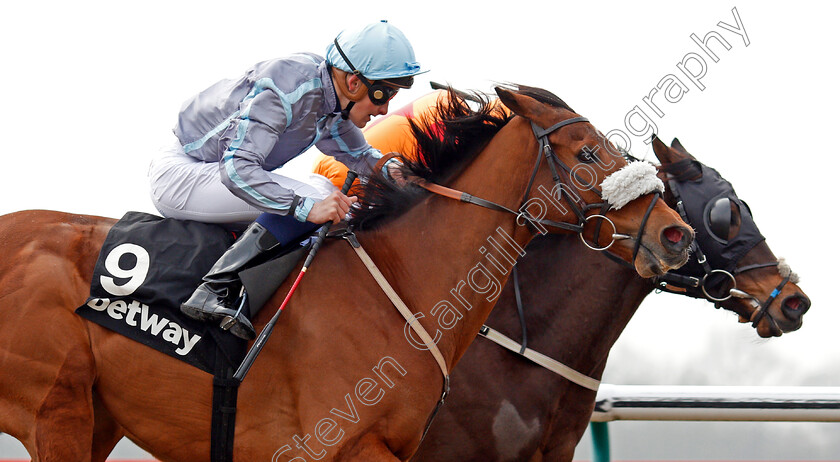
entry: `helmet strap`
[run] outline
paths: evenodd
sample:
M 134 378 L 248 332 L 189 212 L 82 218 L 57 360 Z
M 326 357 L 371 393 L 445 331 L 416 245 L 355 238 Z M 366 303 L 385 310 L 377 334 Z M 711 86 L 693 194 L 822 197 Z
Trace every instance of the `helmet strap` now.
M 355 103 L 354 101 L 350 101 L 347 105 L 341 112 L 341 118 L 346 121 L 349 117 L 350 112 Z
M 353 74 L 334 67 L 332 69 L 332 75 L 335 86 L 341 96 L 353 102 L 357 102 L 362 100 L 368 89 L 363 85 L 359 85 L 356 91 L 351 91 L 347 83 L 348 76 Z

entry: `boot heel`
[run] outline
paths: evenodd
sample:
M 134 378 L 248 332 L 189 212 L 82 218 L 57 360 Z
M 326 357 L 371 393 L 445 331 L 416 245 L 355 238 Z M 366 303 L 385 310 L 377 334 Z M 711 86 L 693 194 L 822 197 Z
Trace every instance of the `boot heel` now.
M 220 324 L 220 328 L 225 331 L 229 330 L 237 323 L 236 319 L 232 316 L 228 315 L 223 318 Z

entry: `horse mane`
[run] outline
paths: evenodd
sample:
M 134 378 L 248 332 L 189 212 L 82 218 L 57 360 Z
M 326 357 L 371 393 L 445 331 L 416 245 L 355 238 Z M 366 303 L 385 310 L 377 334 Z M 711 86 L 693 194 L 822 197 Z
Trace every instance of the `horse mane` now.
M 403 164 L 403 175 L 419 177 L 435 183 L 444 183 L 463 169 L 483 148 L 490 140 L 511 118 L 500 104 L 496 104 L 486 96 L 477 92 L 465 93 L 448 87 L 446 97 L 439 97 L 436 106 L 428 112 L 417 118 L 409 118 L 410 131 L 414 139 L 413 153 L 396 156 Z M 358 207 L 354 209 L 350 224 L 357 229 L 371 229 L 403 213 L 429 194 L 426 190 L 412 184 L 400 187 L 384 177 L 381 172 L 373 172 L 365 184 L 352 190 L 359 197 Z
M 511 83 L 500 85 L 504 88 L 515 91 L 521 94 L 532 98 L 540 102 L 551 106 L 565 109 L 571 112 L 576 112 L 566 103 L 556 95 L 549 91 L 541 88 L 533 87 Z

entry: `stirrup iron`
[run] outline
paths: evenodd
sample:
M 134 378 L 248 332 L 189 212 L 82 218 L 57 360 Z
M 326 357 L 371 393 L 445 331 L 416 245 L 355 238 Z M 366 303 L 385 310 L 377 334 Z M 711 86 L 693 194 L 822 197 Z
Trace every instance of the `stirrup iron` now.
M 240 301 L 239 307 L 233 316 L 227 315 L 221 320 L 220 324 L 220 328 L 225 331 L 227 331 L 239 322 L 237 319 L 241 313 L 245 305 L 247 297 L 247 294 L 243 285 L 240 291 L 239 297 Z

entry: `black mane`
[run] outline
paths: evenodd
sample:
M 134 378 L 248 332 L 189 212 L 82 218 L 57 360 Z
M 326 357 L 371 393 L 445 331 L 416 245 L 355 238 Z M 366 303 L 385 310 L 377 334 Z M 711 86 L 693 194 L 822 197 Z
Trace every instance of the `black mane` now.
M 500 105 L 494 104 L 484 95 L 477 93 L 464 94 L 449 87 L 446 98 L 439 98 L 435 108 L 417 119 L 409 118 L 410 128 L 416 144 L 415 152 L 397 157 L 404 163 L 403 171 L 436 183 L 444 183 L 458 172 L 475 157 L 496 133 L 511 119 Z M 374 172 L 363 186 L 352 191 L 359 197 L 359 208 L 354 210 L 351 224 L 358 229 L 370 229 L 382 223 L 385 219 L 395 217 L 408 209 L 428 194 L 424 189 L 411 185 L 400 188 L 382 176 L 381 172 Z

